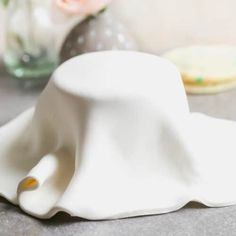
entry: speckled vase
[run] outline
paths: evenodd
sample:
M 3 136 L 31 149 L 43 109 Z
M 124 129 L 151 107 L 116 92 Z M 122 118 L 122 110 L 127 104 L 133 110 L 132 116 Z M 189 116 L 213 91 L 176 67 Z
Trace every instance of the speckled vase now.
M 83 54 L 89 52 L 109 50 L 137 50 L 138 48 L 134 39 L 132 36 L 123 24 L 115 19 L 108 11 L 105 11 L 96 16 L 88 18 L 74 27 L 68 35 L 63 43 L 60 55 L 61 62 L 65 61 L 75 56 Z

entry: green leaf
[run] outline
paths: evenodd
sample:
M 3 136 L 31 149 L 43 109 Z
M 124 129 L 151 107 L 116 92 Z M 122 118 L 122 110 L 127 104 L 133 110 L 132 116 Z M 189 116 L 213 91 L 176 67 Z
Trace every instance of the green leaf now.
M 1 0 L 3 6 L 7 7 L 9 3 L 10 0 Z
M 98 14 L 104 13 L 107 9 L 107 6 L 105 7 L 98 12 Z

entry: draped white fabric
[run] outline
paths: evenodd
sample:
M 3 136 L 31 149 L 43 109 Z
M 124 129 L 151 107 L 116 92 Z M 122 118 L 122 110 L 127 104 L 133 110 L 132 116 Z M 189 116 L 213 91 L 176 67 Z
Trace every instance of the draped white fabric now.
M 41 95 L 35 107 L 28 110 L 0 129 L 0 194 L 11 202 L 19 205 L 25 212 L 40 218 L 49 218 L 59 211 L 65 211 L 72 215 L 90 219 L 108 219 L 169 212 L 180 208 L 191 201 L 197 201 L 209 206 L 216 207 L 236 204 L 236 191 L 234 187 L 236 180 L 236 151 L 235 147 L 236 133 L 236 123 L 232 121 L 222 120 L 195 113 L 190 113 L 180 75 L 174 66 L 167 61 L 156 56 L 136 52 L 108 51 L 88 54 L 71 59 L 59 67 L 53 75 L 48 85 Z

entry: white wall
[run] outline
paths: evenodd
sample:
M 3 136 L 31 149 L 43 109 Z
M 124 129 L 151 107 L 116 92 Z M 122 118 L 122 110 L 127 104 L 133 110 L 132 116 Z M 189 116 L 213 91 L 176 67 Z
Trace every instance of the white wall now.
M 126 22 L 126 24 L 136 37 L 144 50 L 147 51 L 156 52 L 177 46 L 196 43 L 225 43 L 236 44 L 236 0 L 114 0 L 112 6 L 112 10 L 115 14 Z

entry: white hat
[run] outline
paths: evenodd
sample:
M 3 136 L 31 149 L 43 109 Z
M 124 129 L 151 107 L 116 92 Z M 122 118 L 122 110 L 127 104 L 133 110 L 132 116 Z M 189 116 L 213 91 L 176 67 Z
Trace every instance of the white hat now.
M 197 201 L 209 206 L 224 206 L 236 203 L 236 192 L 234 187 L 236 180 L 236 151 L 235 147 L 236 133 L 236 122 L 221 120 L 204 116 L 203 114 L 190 114 L 182 81 L 176 68 L 166 60 L 153 55 L 135 52 L 108 51 L 86 54 L 72 59 L 66 62 L 55 71 L 48 85 L 41 95 L 35 107 L 27 111 L 0 129 L 0 194 L 12 202 L 19 205 L 26 212 L 40 218 L 49 218 L 59 211 L 65 211 L 72 215 L 90 219 L 108 219 L 169 212 L 182 207 L 190 201 Z

